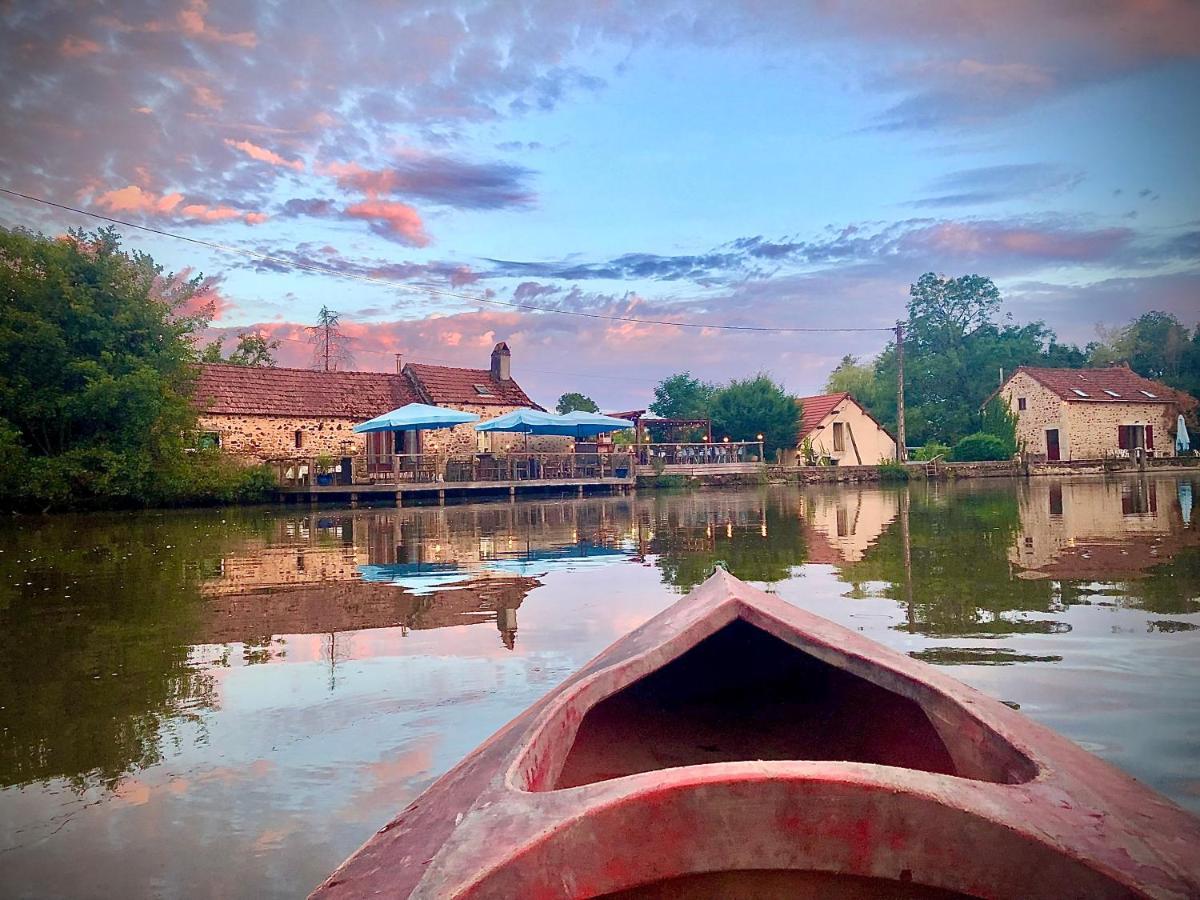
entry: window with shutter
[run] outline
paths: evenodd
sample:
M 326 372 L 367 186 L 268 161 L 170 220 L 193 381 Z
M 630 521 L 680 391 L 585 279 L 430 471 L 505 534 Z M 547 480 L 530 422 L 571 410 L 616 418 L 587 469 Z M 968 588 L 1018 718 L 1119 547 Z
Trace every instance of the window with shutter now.
M 1126 426 L 1122 425 L 1118 425 L 1118 449 L 1129 449 L 1128 432 Z
M 1154 450 L 1153 435 L 1153 429 L 1151 425 L 1145 425 L 1145 444 L 1147 450 Z

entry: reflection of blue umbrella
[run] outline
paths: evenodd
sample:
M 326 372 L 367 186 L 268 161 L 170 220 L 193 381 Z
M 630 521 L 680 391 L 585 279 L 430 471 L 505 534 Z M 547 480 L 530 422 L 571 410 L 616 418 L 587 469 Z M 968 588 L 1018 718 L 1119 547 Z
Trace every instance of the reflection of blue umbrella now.
M 480 417 L 476 414 L 418 403 L 412 403 L 354 426 L 353 431 L 359 433 L 411 430 L 424 430 L 446 428 L 477 421 Z
M 1177 455 L 1181 455 L 1190 451 L 1190 439 L 1185 421 L 1182 413 L 1177 420 L 1177 429 L 1175 445 Z
M 1188 481 L 1180 481 L 1178 484 L 1178 494 L 1181 510 L 1182 518 L 1185 525 L 1190 525 L 1193 503 L 1192 484 Z

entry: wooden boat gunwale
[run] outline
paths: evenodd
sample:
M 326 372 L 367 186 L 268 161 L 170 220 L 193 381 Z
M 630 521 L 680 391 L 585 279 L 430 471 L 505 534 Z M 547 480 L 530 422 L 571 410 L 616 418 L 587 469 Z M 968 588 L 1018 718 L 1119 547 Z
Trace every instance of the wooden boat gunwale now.
M 532 759 L 551 740 L 570 747 L 579 724 L 591 709 L 645 676 L 686 653 L 699 642 L 740 619 L 831 666 L 842 669 L 916 702 L 929 716 L 942 715 L 944 706 L 971 720 L 1001 741 L 1025 770 L 1020 778 L 1001 781 L 956 774 L 940 776 L 1011 784 L 1032 782 L 1045 777 L 1045 768 L 1037 760 L 1031 747 L 1022 745 L 1019 729 L 1006 728 L 1008 715 L 993 723 L 984 723 L 970 708 L 952 695 L 963 685 L 924 664 L 773 596 L 773 609 L 745 603 L 734 592 L 701 606 L 696 604 L 681 611 L 692 617 L 669 638 L 618 661 L 604 665 L 585 675 L 592 666 L 605 660 L 616 645 L 605 650 L 580 670 L 577 681 L 568 680 L 554 693 L 528 730 L 523 748 L 505 774 L 505 785 L 513 790 L 540 793 L 574 788 L 529 788 L 528 769 L 541 767 Z M 838 647 L 833 637 L 852 637 L 866 646 L 856 648 Z M 576 727 L 552 736 L 556 724 L 565 720 Z M 713 579 L 723 576 L 736 585 L 743 585 L 720 568 Z M 882 684 L 881 672 L 897 677 L 896 684 Z M 649 621 L 617 643 L 635 639 Z M 1025 718 L 999 704 L 1019 722 Z M 843 634 L 819 634 L 824 631 L 837 631 Z

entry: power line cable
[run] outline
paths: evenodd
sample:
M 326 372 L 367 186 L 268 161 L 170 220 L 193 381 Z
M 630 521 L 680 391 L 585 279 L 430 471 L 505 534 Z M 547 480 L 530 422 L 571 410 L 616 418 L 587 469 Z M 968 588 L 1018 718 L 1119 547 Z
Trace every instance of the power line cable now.
M 248 257 L 290 268 L 343 277 L 416 293 L 424 293 L 476 303 L 481 303 L 534 312 L 634 324 L 756 333 L 806 334 L 811 333 L 876 333 L 893 331 L 893 327 L 842 327 L 838 328 L 761 326 L 649 319 L 553 308 L 464 294 L 427 286 L 416 286 L 394 280 L 358 273 L 344 271 L 317 263 L 306 263 L 252 250 L 187 236 L 74 207 L 24 193 L 0 187 L 0 193 L 114 224 L 190 243 L 219 251 Z

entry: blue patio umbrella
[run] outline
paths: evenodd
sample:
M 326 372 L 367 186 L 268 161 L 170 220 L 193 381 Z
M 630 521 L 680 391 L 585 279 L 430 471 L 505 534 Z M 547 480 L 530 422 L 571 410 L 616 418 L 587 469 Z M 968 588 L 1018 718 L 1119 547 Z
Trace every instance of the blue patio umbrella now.
M 1176 455 L 1182 455 L 1186 453 L 1190 450 L 1190 438 L 1183 415 L 1181 413 L 1177 420 L 1177 429 L 1175 443 Z
M 595 413 L 580 411 L 573 411 L 559 417 L 568 422 L 568 433 L 575 437 L 584 437 L 621 430 L 634 429 L 634 423 L 628 420 Z
M 452 427 L 477 421 L 480 416 L 468 412 L 416 403 L 411 403 L 357 425 L 352 429 L 356 433 L 436 429 Z
M 476 425 L 476 430 L 519 433 L 539 435 L 554 435 L 576 437 L 584 437 L 633 427 L 633 423 L 626 420 L 597 414 L 575 411 L 562 416 L 530 409 L 518 409 L 494 419 Z
M 564 424 L 561 416 L 527 408 L 520 408 L 495 418 L 475 425 L 476 430 L 482 432 L 501 432 L 543 435 L 564 434 Z

